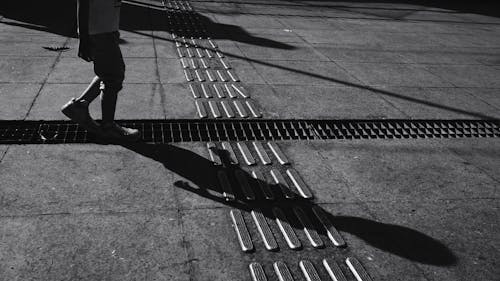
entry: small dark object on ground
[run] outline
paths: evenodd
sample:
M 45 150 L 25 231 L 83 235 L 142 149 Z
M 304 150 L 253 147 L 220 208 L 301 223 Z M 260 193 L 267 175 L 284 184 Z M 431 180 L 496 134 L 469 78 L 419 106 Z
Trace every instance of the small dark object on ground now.
M 70 49 L 69 47 L 61 46 L 43 46 L 44 49 L 51 51 L 60 52 L 64 52 L 69 50 Z

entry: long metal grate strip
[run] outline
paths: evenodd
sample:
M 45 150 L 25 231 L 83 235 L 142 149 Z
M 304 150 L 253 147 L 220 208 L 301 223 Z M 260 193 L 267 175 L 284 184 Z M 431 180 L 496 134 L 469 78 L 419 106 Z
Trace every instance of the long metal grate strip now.
M 318 140 L 341 139 L 401 139 L 436 138 L 491 137 L 500 137 L 500 122 L 496 120 L 183 120 L 125 120 L 117 123 L 139 129 L 142 133 L 142 141 L 153 143 L 189 142 L 198 141 L 242 141 L 265 140 Z M 100 141 L 77 124 L 67 121 L 0 121 L 0 144 L 86 143 Z

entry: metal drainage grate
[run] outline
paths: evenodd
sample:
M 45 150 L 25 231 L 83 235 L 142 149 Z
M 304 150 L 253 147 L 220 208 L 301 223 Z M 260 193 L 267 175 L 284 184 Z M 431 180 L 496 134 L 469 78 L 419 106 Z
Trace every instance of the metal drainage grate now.
M 139 129 L 142 133 L 142 141 L 154 143 L 186 142 L 201 141 L 236 141 L 259 140 L 313 140 L 346 139 L 443 138 L 478 137 L 500 137 L 500 122 L 496 120 L 231 120 L 128 120 L 117 122 L 121 125 Z M 0 144 L 28 144 L 51 143 L 79 143 L 100 142 L 97 138 L 76 124 L 68 121 L 0 121 Z

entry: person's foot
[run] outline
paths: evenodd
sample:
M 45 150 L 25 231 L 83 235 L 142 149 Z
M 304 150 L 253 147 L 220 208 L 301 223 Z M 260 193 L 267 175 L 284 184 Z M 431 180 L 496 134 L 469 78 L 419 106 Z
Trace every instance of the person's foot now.
M 82 126 L 89 131 L 96 133 L 99 129 L 99 125 L 92 119 L 89 113 L 88 107 L 89 103 L 84 100 L 77 100 L 73 98 L 61 108 L 62 113 L 73 121 L 77 123 Z
M 120 126 L 114 122 L 107 122 L 101 124 L 101 128 L 100 133 L 101 136 L 107 139 L 121 141 L 134 142 L 139 140 L 141 136 L 139 130 Z

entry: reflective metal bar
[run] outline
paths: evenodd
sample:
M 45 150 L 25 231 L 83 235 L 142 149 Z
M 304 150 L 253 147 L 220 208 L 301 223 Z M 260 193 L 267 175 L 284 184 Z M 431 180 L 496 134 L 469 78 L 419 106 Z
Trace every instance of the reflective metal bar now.
M 301 269 L 303 274 L 307 281 L 321 281 L 321 280 L 315 268 L 311 262 L 307 260 L 303 260 L 299 262 L 299 266 Z
M 266 281 L 268 280 L 265 274 L 264 270 L 260 264 L 256 262 L 252 262 L 249 266 L 250 271 L 252 278 L 253 281 Z
M 196 100 L 195 103 L 198 114 L 200 118 L 204 118 L 208 117 L 204 104 L 202 101 Z
M 234 118 L 235 116 L 234 112 L 231 107 L 229 103 L 226 101 L 221 101 L 222 106 L 224 111 L 225 112 L 227 117 L 230 118 Z
M 254 193 L 252 188 L 249 183 L 247 178 L 246 173 L 240 170 L 236 170 L 235 172 L 235 176 L 244 195 L 246 200 L 251 201 L 255 200 L 255 193 Z
M 252 144 L 260 159 L 263 165 L 268 165 L 272 163 L 267 153 L 264 148 L 260 142 L 252 142 Z
M 271 251 L 274 250 L 278 249 L 278 245 L 272 232 L 268 224 L 266 219 L 263 214 L 261 210 L 253 210 L 251 213 L 252 216 L 259 232 L 265 245 L 266 249 Z
M 232 148 L 231 144 L 228 142 L 224 141 L 223 143 L 222 141 L 222 148 L 227 151 L 229 158 L 231 164 L 237 165 L 239 162 L 233 149 Z
M 320 248 L 324 247 L 324 244 L 316 230 L 314 228 L 310 220 L 306 214 L 300 207 L 296 206 L 293 210 L 303 227 L 303 229 L 311 244 L 314 248 Z
M 188 87 L 189 87 L 193 97 L 196 99 L 201 97 L 197 89 L 194 89 L 197 87 L 193 84 L 189 84 Z
M 348 257 L 346 260 L 346 263 L 353 274 L 357 280 L 358 281 L 370 281 L 372 280 L 364 268 L 361 264 L 356 258 L 352 257 Z
M 311 191 L 305 183 L 297 172 L 297 171 L 291 168 L 286 170 L 286 172 L 289 177 L 301 196 L 302 197 L 308 199 L 314 198 L 313 197 L 313 195 Z
M 220 186 L 222 189 L 222 194 L 226 201 L 233 201 L 235 200 L 235 196 L 233 190 L 231 186 L 228 178 L 225 172 L 221 170 L 217 172 L 217 176 L 220 184 Z
M 262 117 L 262 113 L 255 108 L 253 104 L 253 103 L 248 100 L 247 99 L 246 104 L 250 111 L 253 117 L 257 118 L 261 118 Z
M 205 98 L 211 98 L 213 97 L 211 92 L 209 88 L 206 84 L 200 84 L 200 86 L 202 90 L 203 94 Z
M 346 246 L 346 244 L 344 240 L 331 221 L 328 216 L 322 208 L 318 206 L 313 206 L 312 208 L 313 212 L 320 222 L 327 233 L 327 235 L 334 245 L 338 247 L 342 247 Z
M 268 200 L 275 200 L 274 195 L 269 185 L 261 172 L 257 170 L 253 170 L 252 173 L 251 172 L 253 178 L 257 181 L 260 188 L 261 189 L 265 199 Z
M 290 164 L 290 163 L 287 158 L 276 143 L 271 142 L 267 142 L 268 146 L 275 156 L 279 162 L 279 163 L 283 165 L 287 165 Z
M 242 104 L 238 100 L 234 100 L 233 103 L 239 115 L 243 118 L 247 118 L 248 116 L 248 115 Z
M 279 281 L 294 281 L 294 279 L 291 274 L 285 262 L 281 261 L 276 261 L 278 262 L 274 262 L 273 266 L 278 277 Z
M 242 142 L 238 142 L 237 145 L 244 159 L 246 164 L 250 166 L 251 165 L 255 165 L 256 163 L 254 158 L 251 153 L 246 144 Z
M 272 209 L 273 214 L 276 218 L 276 222 L 286 241 L 288 245 L 291 249 L 298 249 L 302 246 L 289 222 L 282 210 L 276 207 Z
M 347 281 L 346 277 L 345 276 L 339 266 L 333 259 L 327 258 L 328 259 L 323 259 L 323 261 L 322 262 L 329 275 L 332 280 L 333 281 Z
M 234 84 L 231 84 L 231 87 L 240 95 L 244 98 L 248 98 L 250 97 L 245 91 Z
M 242 251 L 247 252 L 252 251 L 254 248 L 251 238 L 246 225 L 242 214 L 240 210 L 232 210 L 231 209 L 230 214 L 233 224 L 233 226 L 236 232 Z
M 212 142 L 208 142 L 207 145 L 207 149 L 209 153 L 209 156 L 212 162 L 216 165 L 222 165 L 222 162 L 219 156 L 215 151 L 219 150 L 218 149 L 216 146 L 216 144 Z
M 217 105 L 217 102 L 213 101 L 208 101 L 209 106 L 214 117 L 217 118 L 221 118 L 222 116 Z

